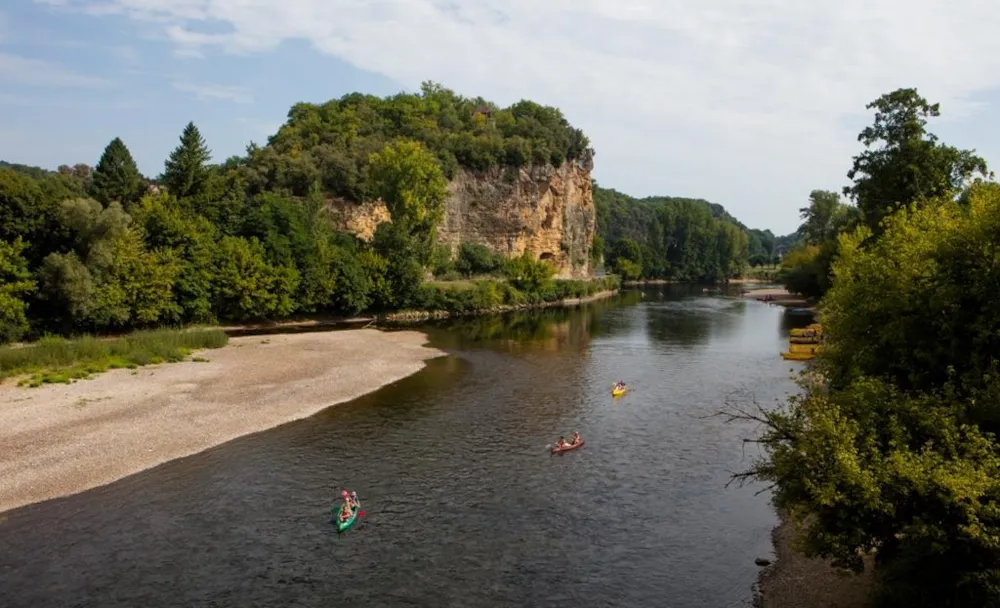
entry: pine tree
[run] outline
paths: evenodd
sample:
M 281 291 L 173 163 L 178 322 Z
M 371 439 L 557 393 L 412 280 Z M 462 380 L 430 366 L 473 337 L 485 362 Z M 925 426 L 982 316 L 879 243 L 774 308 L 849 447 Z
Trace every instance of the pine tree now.
M 209 172 L 207 164 L 211 156 L 210 151 L 196 126 L 190 121 L 184 129 L 180 137 L 180 145 L 172 151 L 165 163 L 165 169 L 162 180 L 170 192 L 179 198 L 197 195 L 202 191 L 208 178 Z
M 120 138 L 116 137 L 107 146 L 93 172 L 91 186 L 91 194 L 98 200 L 106 205 L 113 201 L 118 201 L 125 204 L 137 201 L 141 193 L 141 182 L 142 178 L 135 162 L 129 150 Z

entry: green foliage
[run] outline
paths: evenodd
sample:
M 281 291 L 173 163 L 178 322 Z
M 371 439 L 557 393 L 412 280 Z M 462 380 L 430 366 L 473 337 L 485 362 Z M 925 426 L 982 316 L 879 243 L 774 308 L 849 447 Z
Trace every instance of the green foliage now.
M 544 261 L 536 260 L 526 251 L 520 256 L 508 260 L 504 269 L 504 274 L 507 280 L 514 288 L 529 294 L 537 294 L 554 274 L 552 266 Z
M 501 255 L 495 253 L 485 245 L 470 243 L 462 243 L 459 249 L 457 258 L 454 265 L 457 272 L 466 277 L 496 274 L 503 269 L 505 258 Z
M 822 297 L 830 287 L 832 281 L 831 272 L 831 266 L 837 254 L 837 240 L 828 240 L 819 245 L 801 245 L 788 252 L 782 260 L 778 278 L 785 286 L 788 291 L 808 297 L 817 298 Z
M 418 142 L 435 157 L 446 178 L 453 178 L 459 168 L 481 171 L 500 166 L 520 166 L 527 163 L 558 164 L 587 158 L 589 142 L 582 132 L 569 124 L 559 110 L 525 100 L 503 110 L 480 98 L 468 100 L 434 83 L 423 83 L 420 94 L 400 94 L 386 98 L 355 93 L 321 104 L 298 103 L 290 109 L 287 121 L 265 147 L 250 150 L 246 173 L 254 190 L 282 189 L 303 197 L 311 184 L 318 181 L 328 194 L 356 201 L 371 198 L 366 179 L 369 155 L 382 151 L 386 145 L 399 140 Z
M 636 199 L 612 190 L 594 187 L 599 242 L 606 251 L 605 265 L 629 279 L 641 278 L 670 279 L 685 281 L 721 281 L 740 274 L 747 262 L 749 254 L 749 238 L 745 227 L 735 221 L 722 207 L 697 199 L 658 197 Z
M 197 195 L 203 192 L 210 175 L 207 165 L 211 157 L 210 151 L 196 126 L 190 121 L 185 127 L 180 138 L 180 144 L 171 153 L 165 163 L 165 169 L 162 179 L 169 192 L 179 198 Z
M 843 192 L 854 199 L 865 221 L 876 236 L 881 232 L 880 222 L 894 211 L 910 204 L 937 197 L 954 195 L 971 179 L 989 175 L 986 162 L 971 150 L 962 150 L 939 143 L 936 137 L 926 131 L 927 118 L 940 116 L 939 104 L 930 104 L 912 88 L 903 88 L 884 95 L 865 106 L 875 110 L 874 122 L 860 133 L 858 139 L 867 149 L 856 157 L 847 176 L 855 182 Z
M 619 278 L 613 275 L 593 280 L 546 280 L 540 283 L 535 291 L 524 291 L 507 282 L 496 280 L 478 280 L 469 282 L 425 284 L 421 288 L 415 306 L 427 311 L 444 311 L 454 314 L 461 314 L 521 307 L 533 304 L 555 303 L 567 299 L 584 298 L 602 292 L 620 288 L 621 283 Z
M 777 239 L 773 233 L 769 230 L 750 229 L 747 233 L 748 244 L 747 248 L 748 252 L 748 263 L 753 267 L 773 265 L 778 263 L 779 259 L 777 255 Z
M 131 226 L 131 218 L 116 201 L 104 210 L 96 200 L 76 199 L 62 204 L 62 223 L 71 232 L 73 248 L 67 253 L 52 253 L 44 259 L 40 272 L 43 295 L 60 311 L 59 318 L 66 327 L 98 329 L 121 329 L 154 325 L 177 318 L 178 308 L 172 297 L 173 286 L 180 269 L 172 252 L 161 250 L 148 251 L 144 246 L 141 230 Z
M 217 272 L 214 288 L 214 307 L 220 317 L 240 321 L 271 319 L 287 316 L 294 311 L 293 295 L 298 286 L 300 275 L 294 265 L 274 265 L 267 262 L 265 249 L 258 239 L 226 236 L 218 242 L 214 261 Z
M 27 304 L 24 298 L 37 288 L 28 267 L 27 261 L 21 255 L 25 244 L 18 238 L 11 243 L 0 240 L 0 344 L 18 339 L 28 331 Z
M 158 363 L 182 360 L 195 350 L 220 348 L 228 343 L 228 337 L 223 331 L 215 329 L 185 331 L 163 330 L 138 332 L 116 339 L 102 339 L 86 336 L 70 340 L 59 337 L 45 337 L 35 343 L 22 347 L 0 347 L 0 379 L 26 375 L 22 383 L 39 387 L 42 383 L 68 382 L 110 369 L 129 368 Z
M 440 167 L 432 156 L 420 143 L 403 141 L 387 145 L 381 151 L 370 155 L 368 169 L 368 191 L 375 197 L 384 200 L 393 224 L 420 242 L 420 262 L 428 262 L 437 226 L 443 218 L 444 204 L 447 194 L 447 185 Z
M 124 205 L 134 202 L 140 197 L 142 186 L 142 179 L 132 155 L 122 140 L 116 136 L 107 146 L 93 172 L 91 188 L 91 195 L 100 202 L 106 204 L 116 201 Z
M 867 225 L 839 237 L 839 257 L 832 265 L 834 280 L 821 305 L 826 343 L 811 375 L 803 378 L 804 395 L 790 403 L 787 410 L 768 414 L 769 427 L 762 440 L 768 448 L 768 458 L 757 465 L 755 475 L 777 483 L 774 502 L 802 520 L 807 551 L 859 569 L 861 552 L 877 549 L 881 606 L 991 606 L 1000 603 L 1000 576 L 994 565 L 1000 550 L 1000 495 L 1000 370 L 996 353 L 1000 352 L 1000 311 L 995 304 L 1000 278 L 1000 253 L 995 246 L 1000 229 L 1000 185 L 974 186 L 962 204 L 946 196 L 909 206 L 885 219 L 882 236 L 875 240 Z
M 836 238 L 838 234 L 851 228 L 857 223 L 857 208 L 841 203 L 838 193 L 820 190 L 813 190 L 809 195 L 810 204 L 806 207 L 800 209 L 800 214 L 803 224 L 799 227 L 798 232 L 806 243 L 817 245 Z
M 384 99 L 355 93 L 324 104 L 295 104 L 286 122 L 265 146 L 249 145 L 245 155 L 210 165 L 210 149 L 193 122 L 185 127 L 159 178 L 165 189 L 148 187 L 125 144 L 117 137 L 108 144 L 93 170 L 86 164 L 60 166 L 57 172 L 0 162 L 0 330 L 3 340 L 79 331 L 118 332 L 156 326 L 275 319 L 298 314 L 344 315 L 438 305 L 457 310 L 523 305 L 589 294 L 596 284 L 552 281 L 553 267 L 528 255 L 510 261 L 483 245 L 463 244 L 455 253 L 434 243 L 448 193 L 448 180 L 461 171 L 486 171 L 489 179 L 510 179 L 523 166 L 536 171 L 573 162 L 588 168 L 593 158 L 587 138 L 555 109 L 524 100 L 502 109 L 482 99 L 468 99 L 428 82 L 417 95 L 401 94 Z M 609 267 L 629 276 L 722 277 L 738 273 L 748 246 L 742 227 L 718 205 L 687 199 L 650 199 L 633 221 L 609 221 L 608 205 L 597 205 L 603 229 L 588 253 L 595 262 L 610 251 Z M 327 209 L 333 203 L 378 199 L 385 201 L 392 220 L 379 226 L 369 243 L 337 230 Z M 466 295 L 438 295 L 439 288 L 423 284 L 429 270 L 438 278 L 495 277 L 507 280 L 479 283 Z M 763 247 L 770 233 L 762 233 L 754 242 Z M 648 230 L 642 223 L 651 217 L 656 225 Z
M 835 192 L 815 190 L 810 193 L 808 206 L 800 209 L 800 216 L 803 221 L 796 233 L 799 242 L 789 250 L 781 262 L 781 270 L 778 277 L 789 291 L 809 297 L 821 297 L 830 287 L 832 280 L 831 267 L 838 254 L 838 235 L 851 230 L 861 221 L 857 208 L 842 203 Z

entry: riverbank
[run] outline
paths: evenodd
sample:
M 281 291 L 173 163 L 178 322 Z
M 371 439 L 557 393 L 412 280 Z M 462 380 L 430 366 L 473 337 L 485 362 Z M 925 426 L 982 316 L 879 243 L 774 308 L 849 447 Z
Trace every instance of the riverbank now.
M 199 353 L 209 361 L 190 361 L 110 371 L 90 380 L 64 385 L 45 385 L 35 388 L 0 384 L 0 512 L 101 486 L 173 459 L 191 455 L 236 438 L 310 416 L 334 404 L 349 401 L 421 370 L 426 361 L 446 353 L 426 346 L 426 335 L 413 331 L 382 332 L 371 328 L 346 331 L 233 338 L 226 347 Z
M 807 558 L 794 547 L 798 529 L 782 515 L 781 522 L 771 533 L 777 560 L 764 569 L 760 576 L 758 594 L 754 602 L 755 608 L 867 608 L 873 588 L 872 561 L 870 557 L 865 559 L 866 571 L 860 575 L 840 571 L 830 565 L 829 561 L 817 558 Z
M 756 289 L 745 291 L 741 296 L 745 298 L 750 298 L 771 304 L 787 307 L 798 308 L 796 307 L 808 308 L 814 306 L 815 302 L 808 298 L 788 292 L 785 288 L 767 288 L 765 289 Z
M 381 322 L 398 323 L 418 323 L 423 321 L 444 319 L 463 316 L 473 316 L 491 314 L 498 314 L 515 311 L 557 307 L 570 307 L 609 298 L 620 292 L 616 289 L 603 291 L 587 296 L 519 305 L 501 305 L 485 309 L 477 309 L 466 312 L 455 312 L 444 310 L 406 310 L 380 315 L 376 320 Z

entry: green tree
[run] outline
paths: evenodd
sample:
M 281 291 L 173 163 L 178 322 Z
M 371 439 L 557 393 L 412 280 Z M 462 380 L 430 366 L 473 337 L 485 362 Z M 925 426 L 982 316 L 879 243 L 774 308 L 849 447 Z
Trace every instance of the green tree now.
M 498 255 L 485 245 L 472 243 L 462 243 L 459 248 L 457 259 L 455 263 L 455 269 L 464 276 L 470 277 L 476 275 L 487 275 L 492 274 L 500 270 L 503 264 L 503 257 Z
M 377 255 L 367 259 L 369 272 L 372 272 L 373 290 L 382 299 L 376 299 L 377 304 L 384 308 L 398 309 L 413 306 L 418 302 L 420 286 L 424 275 L 420 254 L 425 245 L 420 238 L 394 222 L 384 222 L 378 226 L 372 241 L 372 248 Z
M 876 236 L 881 233 L 880 222 L 894 211 L 909 204 L 940 196 L 953 196 L 973 177 L 988 175 L 987 163 L 972 150 L 962 150 L 939 143 L 937 137 L 926 130 L 927 118 L 940 116 L 940 104 L 930 104 L 913 88 L 902 88 L 880 97 L 865 107 L 876 111 L 874 123 L 863 130 L 857 138 L 867 149 L 854 158 L 853 166 L 847 175 L 854 183 L 843 191 L 855 201 L 865 221 Z
M 291 265 L 274 266 L 267 262 L 264 248 L 256 238 L 248 239 L 227 236 L 220 240 L 216 249 L 216 279 L 214 283 L 215 310 L 220 318 L 240 321 L 275 318 L 289 315 L 295 308 L 294 296 L 300 279 L 297 269 Z
M 144 246 L 141 228 L 133 226 L 131 218 L 116 201 L 105 209 L 95 200 L 76 200 L 63 203 L 63 223 L 76 235 L 74 250 L 67 253 L 53 253 L 45 258 L 40 272 L 45 296 L 59 306 L 63 324 L 92 330 L 121 329 L 149 326 L 178 319 L 180 309 L 173 297 L 173 286 L 180 270 L 176 257 L 168 250 L 147 251 Z
M 136 223 L 142 228 L 146 245 L 150 250 L 172 251 L 180 266 L 180 271 L 174 283 L 174 298 L 182 310 L 181 316 L 186 322 L 208 323 L 216 320 L 213 308 L 213 283 L 216 277 L 215 258 L 215 248 L 219 237 L 218 230 L 204 217 L 179 204 L 171 194 L 146 195 L 134 208 L 132 215 Z
M 35 290 L 36 285 L 28 268 L 28 263 L 21 255 L 25 245 L 19 238 L 10 243 L 0 240 L 0 344 L 18 339 L 28 331 L 27 306 L 25 298 Z
M 122 140 L 116 136 L 107 146 L 93 172 L 91 186 L 91 194 L 100 202 L 106 204 L 117 201 L 125 205 L 137 201 L 141 194 L 142 179 L 132 155 Z
M 508 282 L 517 289 L 529 295 L 539 294 L 554 273 L 554 267 L 542 260 L 535 260 L 529 252 L 525 251 L 522 255 L 508 260 L 505 269 L 505 275 Z
M 371 194 L 385 202 L 393 223 L 417 237 L 429 247 L 433 244 L 436 228 L 443 216 L 445 201 L 447 197 L 447 184 L 437 160 L 419 142 L 399 141 L 386 146 L 379 152 L 371 155 L 369 159 L 369 185 Z
M 882 586 L 881 601 L 887 606 L 994 606 L 1000 604 L 1000 573 L 995 566 L 1000 550 L 1000 416 L 1000 333 L 1000 309 L 995 305 L 1000 276 L 1000 252 L 995 245 L 1000 228 L 1000 185 L 974 186 L 964 205 L 947 196 L 915 204 L 885 219 L 883 236 L 873 242 L 867 225 L 840 238 L 839 257 L 833 264 L 834 282 L 823 301 L 821 318 L 826 342 L 810 373 L 802 378 L 804 394 L 781 410 L 755 416 L 768 424 L 762 440 L 768 454 L 751 474 L 776 483 L 775 504 L 791 513 L 804 529 L 807 554 L 833 558 L 845 565 L 860 569 L 862 553 L 874 549 Z
M 837 234 L 848 227 L 853 219 L 854 208 L 842 203 L 837 193 L 823 190 L 813 190 L 809 196 L 809 206 L 800 209 L 800 217 L 803 221 L 798 230 L 807 243 L 818 245 L 827 240 L 836 238 Z
M 207 165 L 211 157 L 211 153 L 198 129 L 193 122 L 189 122 L 185 127 L 180 137 L 180 144 L 170 154 L 165 163 L 165 169 L 162 178 L 169 192 L 180 198 L 197 195 L 201 193 L 204 189 L 210 173 Z

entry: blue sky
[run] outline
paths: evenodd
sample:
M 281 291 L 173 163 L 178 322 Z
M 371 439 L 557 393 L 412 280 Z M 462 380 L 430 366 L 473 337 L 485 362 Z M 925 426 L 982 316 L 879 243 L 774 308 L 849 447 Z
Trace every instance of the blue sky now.
M 700 197 L 722 204 L 747 225 L 788 233 L 798 224 L 797 211 L 814 187 L 837 190 L 845 184 L 858 133 L 871 119 L 864 105 L 880 94 L 902 86 L 916 86 L 929 100 L 942 102 L 944 116 L 930 127 L 949 144 L 976 149 L 994 164 L 1000 163 L 1000 36 L 1000 5 L 982 0 L 813 0 L 658 0 L 467 0 L 463 3 L 423 0 L 12 0 L 0 7 L 0 159 L 52 168 L 62 163 L 95 163 L 107 141 L 120 135 L 146 174 L 157 175 L 185 123 L 195 121 L 219 161 L 274 133 L 295 101 L 323 101 L 355 90 L 383 95 L 417 88 L 422 80 L 435 80 L 467 96 L 481 95 L 504 105 L 525 97 L 556 106 L 589 135 L 597 152 L 594 176 L 602 184 L 640 197 L 655 194 Z

